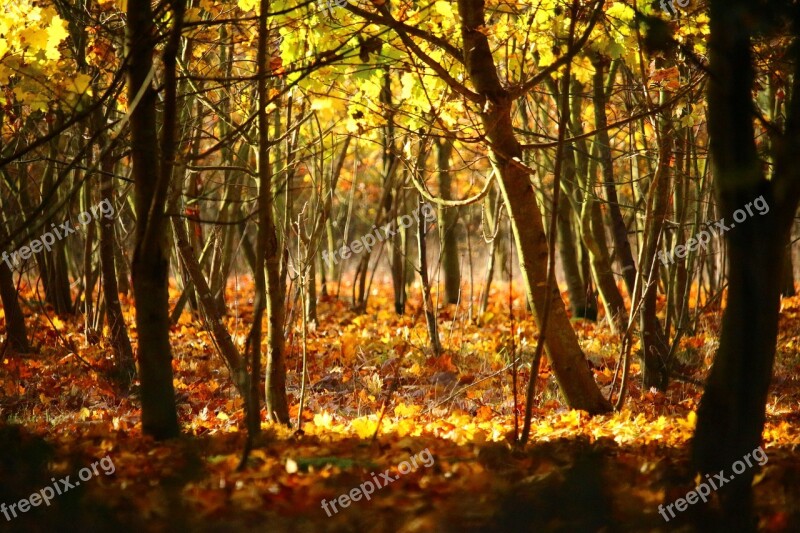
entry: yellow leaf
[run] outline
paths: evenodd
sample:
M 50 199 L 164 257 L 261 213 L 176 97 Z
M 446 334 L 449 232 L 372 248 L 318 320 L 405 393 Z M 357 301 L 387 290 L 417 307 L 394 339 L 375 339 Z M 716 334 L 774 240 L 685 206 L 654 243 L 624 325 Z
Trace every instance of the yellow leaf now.
M 47 30 L 48 40 L 47 38 L 46 58 L 52 60 L 58 60 L 61 56 L 58 47 L 65 38 L 69 35 L 66 29 L 67 23 L 58 16 L 56 15 L 51 20 L 50 25 Z
M 330 429 L 333 424 L 333 419 L 329 412 L 322 412 L 324 413 L 314 415 L 313 424 L 318 427 L 323 428 Z
M 86 94 L 91 96 L 92 92 L 90 88 L 91 78 L 89 75 L 83 73 L 79 73 L 75 75 L 72 81 L 73 86 L 72 88 L 75 93 L 81 95 Z
M 435 1 L 434 7 L 437 13 L 448 19 L 452 20 L 453 16 L 452 8 L 450 3 L 446 1 L 442 0 Z
M 238 3 L 239 8 L 246 12 L 253 11 L 255 10 L 257 5 L 258 5 L 256 0 L 239 0 Z
M 421 410 L 421 406 L 415 405 L 408 406 L 404 403 L 401 402 L 395 407 L 394 412 L 396 416 L 401 417 L 413 417 L 417 415 Z
M 353 419 L 350 425 L 353 430 L 362 439 L 371 437 L 374 435 L 377 428 L 377 420 L 372 420 L 365 417 Z

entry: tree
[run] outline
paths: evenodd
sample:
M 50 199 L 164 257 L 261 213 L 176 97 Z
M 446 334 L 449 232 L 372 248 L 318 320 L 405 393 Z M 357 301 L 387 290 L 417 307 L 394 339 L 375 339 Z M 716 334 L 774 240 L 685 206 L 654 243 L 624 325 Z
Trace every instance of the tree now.
M 258 34 L 258 87 L 257 92 L 258 104 L 258 171 L 259 179 L 257 256 L 255 273 L 256 299 L 253 327 L 248 342 L 253 352 L 253 369 L 259 368 L 256 359 L 260 357 L 260 344 L 263 313 L 266 309 L 268 324 L 268 346 L 265 389 L 268 418 L 276 422 L 289 424 L 289 416 L 286 389 L 285 339 L 283 329 L 285 312 L 284 303 L 284 284 L 280 275 L 281 249 L 278 241 L 273 209 L 272 171 L 269 154 L 270 143 L 269 139 L 267 75 L 269 34 L 268 25 L 269 0 L 260 0 Z
M 172 369 L 172 356 L 169 335 L 168 293 L 169 261 L 164 240 L 167 233 L 165 207 L 174 154 L 176 129 L 175 58 L 178 48 L 183 10 L 182 0 L 173 0 L 174 25 L 170 41 L 164 52 L 165 83 L 166 87 L 163 132 L 160 155 L 156 119 L 156 92 L 152 85 L 154 70 L 153 59 L 156 33 L 150 0 L 129 0 L 128 5 L 129 81 L 128 94 L 132 109 L 130 120 L 132 172 L 134 181 L 137 222 L 132 271 L 138 338 L 139 375 L 141 384 L 142 424 L 144 432 L 158 439 L 176 437 L 180 431 L 177 415 Z
M 522 153 L 520 144 L 515 135 L 511 117 L 514 98 L 532 88 L 532 83 L 517 89 L 516 94 L 503 87 L 498 76 L 487 37 L 481 30 L 485 25 L 484 0 L 458 0 L 464 51 L 464 66 L 475 89 L 478 102 L 482 109 L 480 116 L 487 138 L 492 147 L 493 163 L 499 174 L 498 183 L 506 204 L 517 249 L 523 278 L 530 303 L 537 320 L 541 321 L 546 299 L 551 299 L 550 315 L 546 328 L 546 348 L 563 394 L 571 407 L 597 413 L 610 410 L 610 406 L 595 384 L 566 313 L 557 286 L 549 287 L 539 281 L 547 279 L 547 240 L 533 190 L 527 172 L 520 164 Z M 597 8 L 591 16 L 596 19 L 598 12 Z
M 724 234 L 728 247 L 729 287 L 719 346 L 700 405 L 692 452 L 695 465 L 703 473 L 719 472 L 760 445 L 765 418 L 765 407 L 776 347 L 782 272 L 790 228 L 800 197 L 800 169 L 794 163 L 795 154 L 800 150 L 800 77 L 796 73 L 800 62 L 800 50 L 796 37 L 790 53 L 795 70 L 785 128 L 777 138 L 775 169 L 771 179 L 766 179 L 757 149 L 753 116 L 758 114 L 752 98 L 755 76 L 752 42 L 756 29 L 765 30 L 777 12 L 790 20 L 796 35 L 800 21 L 796 7 L 787 7 L 781 2 L 770 2 L 776 13 L 765 16 L 770 11 L 750 0 L 711 0 L 710 78 L 708 98 L 710 146 L 722 216 L 732 228 Z M 721 490 L 723 527 L 739 530 L 755 530 L 752 514 L 751 487 L 754 469 L 747 469 Z M 737 212 L 749 205 L 768 206 L 764 214 L 749 217 L 739 225 Z

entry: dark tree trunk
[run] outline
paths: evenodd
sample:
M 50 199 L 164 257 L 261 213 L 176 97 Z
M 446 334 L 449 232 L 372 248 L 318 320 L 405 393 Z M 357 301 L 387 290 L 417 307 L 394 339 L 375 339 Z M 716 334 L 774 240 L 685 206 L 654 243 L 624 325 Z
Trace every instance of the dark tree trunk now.
M 777 342 L 782 267 L 790 228 L 800 191 L 800 171 L 794 162 L 800 143 L 800 77 L 794 77 L 785 135 L 779 141 L 774 177 L 770 180 L 765 179 L 754 139 L 752 88 L 754 81 L 753 57 L 751 51 L 751 32 L 759 15 L 751 3 L 743 0 L 711 0 L 710 68 L 714 75 L 709 78 L 709 121 L 710 149 L 721 206 L 721 214 L 730 226 L 734 212 L 760 197 L 769 207 L 768 214 L 751 216 L 727 232 L 729 284 L 727 303 L 723 318 L 720 344 L 698 411 L 698 420 L 693 443 L 693 459 L 700 472 L 711 473 L 725 469 L 760 445 L 765 416 L 765 407 Z M 749 468 L 721 489 L 721 528 L 740 531 L 756 529 L 752 512 L 751 483 L 756 470 Z M 792 58 L 797 68 L 798 58 L 796 43 Z
M 165 52 L 165 72 L 167 91 L 165 98 L 164 136 L 165 140 L 160 160 L 158 146 L 156 116 L 156 93 L 151 84 L 150 76 L 156 34 L 150 0 L 128 0 L 129 79 L 128 100 L 133 103 L 143 86 L 142 98 L 131 114 L 131 153 L 137 215 L 136 240 L 132 269 L 138 339 L 139 372 L 141 385 L 142 423 L 144 433 L 159 439 L 175 437 L 180 431 L 177 415 L 173 382 L 171 348 L 169 338 L 168 277 L 169 271 L 164 208 L 174 152 L 175 118 L 175 61 L 176 43 Z
M 30 351 L 24 317 L 18 298 L 17 291 L 13 279 L 13 273 L 10 267 L 14 264 L 6 253 L 0 263 L 0 302 L 2 302 L 5 313 L 5 322 L 7 341 L 12 349 L 20 353 L 26 353 Z M 0 213 L 0 242 L 6 241 L 7 235 L 4 218 Z M 10 207 L 5 199 L 0 196 L 0 210 L 4 210 L 7 215 Z M 0 127 L 2 124 L 2 110 L 0 110 Z
M 30 347 L 27 338 L 27 332 L 24 320 L 24 315 L 17 299 L 18 295 L 13 280 L 13 275 L 5 261 L 0 262 L 0 296 L 5 312 L 5 324 L 7 337 L 7 341 L 11 349 L 20 353 L 26 353 L 30 351 Z
M 46 301 L 52 306 L 57 315 L 72 314 L 72 306 L 67 256 L 66 240 L 58 238 L 51 251 L 43 251 L 41 260 L 37 257 L 37 261 L 41 267 L 46 265 L 45 269 L 41 271 Z M 42 192 L 50 191 L 55 185 L 56 166 L 60 156 L 59 151 L 58 136 L 49 142 L 49 160 L 42 181 Z M 50 124 L 50 133 L 60 126 L 61 112 L 54 112 L 55 118 Z M 48 220 L 47 225 L 54 223 L 60 224 L 54 219 Z

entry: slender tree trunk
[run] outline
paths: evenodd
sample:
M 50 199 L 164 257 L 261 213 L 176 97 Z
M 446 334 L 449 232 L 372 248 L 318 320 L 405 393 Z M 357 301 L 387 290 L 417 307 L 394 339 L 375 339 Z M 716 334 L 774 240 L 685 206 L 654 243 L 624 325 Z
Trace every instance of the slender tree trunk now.
M 520 268 L 530 303 L 537 321 L 541 320 L 546 300 L 551 298 L 550 313 L 546 333 L 546 347 L 555 374 L 567 403 L 570 407 L 594 413 L 608 412 L 611 407 L 599 390 L 589 369 L 569 320 L 557 286 L 550 290 L 542 283 L 547 277 L 548 247 L 541 216 L 527 171 L 515 163 L 522 160 L 522 150 L 515 136 L 511 115 L 514 101 L 500 83 L 487 37 L 481 31 L 485 26 L 484 5 L 482 0 L 459 0 L 458 4 L 465 52 L 465 66 L 475 90 L 486 99 L 481 115 L 484 130 L 492 148 L 492 159 L 500 178 L 499 183 L 506 204 L 519 256 Z
M 438 327 L 435 310 L 432 298 L 428 274 L 427 252 L 426 239 L 426 227 L 428 223 L 424 215 L 423 208 L 423 204 L 421 200 L 417 210 L 418 227 L 417 236 L 419 260 L 419 268 L 420 278 L 423 294 L 423 303 L 432 352 L 436 358 L 442 354 L 443 349 L 439 338 Z
M 182 218 L 174 217 L 172 221 L 172 226 L 175 237 L 176 245 L 189 277 L 197 291 L 199 299 L 200 310 L 204 313 L 210 331 L 231 373 L 234 384 L 244 399 L 248 400 L 248 384 L 245 363 L 234 343 L 223 321 L 223 316 L 218 307 L 198 260 Z M 180 184 L 176 184 L 170 200 L 170 211 L 179 210 L 179 200 L 181 192 Z M 248 408 L 248 429 L 257 433 L 260 428 L 259 424 L 249 418 L 254 413 L 258 413 L 258 406 L 254 405 Z
M 623 331 L 627 323 L 627 316 L 624 301 L 617 285 L 613 272 L 611 258 L 607 247 L 603 222 L 599 204 L 591 198 L 591 194 L 587 194 L 582 207 L 581 218 L 581 229 L 583 240 L 588 254 L 593 276 L 597 286 L 606 314 L 607 319 L 612 331 L 617 332 Z M 590 175 L 589 182 L 593 182 Z
M 310 259 L 308 268 L 307 285 L 304 294 L 305 299 L 306 319 L 307 322 L 317 322 L 317 292 L 316 281 L 317 275 L 316 260 Z
M 651 217 L 646 222 L 646 245 L 644 257 L 644 263 L 641 267 L 641 273 L 645 284 L 652 269 L 659 268 L 657 256 L 660 245 L 660 240 L 668 207 L 670 180 L 670 162 L 672 155 L 673 138 L 669 120 L 665 118 L 661 120 L 659 155 L 656 171 L 650 187 L 651 209 Z M 649 388 L 654 387 L 661 391 L 666 390 L 669 377 L 669 367 L 667 359 L 669 348 L 666 337 L 656 313 L 657 293 L 658 286 L 657 282 L 658 276 L 654 275 L 649 285 L 643 285 L 643 299 L 640 311 L 640 322 L 642 341 L 643 375 L 644 387 Z
M 120 226 L 115 226 L 114 251 L 115 265 L 116 269 L 118 292 L 127 296 L 131 293 L 131 289 L 130 261 L 121 244 L 121 239 L 118 228 Z M 127 204 L 124 202 L 120 205 L 119 210 L 116 214 L 117 219 L 120 220 L 125 210 Z M 115 166 L 116 171 L 115 174 L 119 175 L 120 164 L 118 160 Z
M 395 189 L 395 198 L 392 207 L 392 226 L 396 229 L 396 233 L 390 242 L 391 246 L 391 268 L 395 300 L 395 310 L 398 315 L 403 315 L 405 311 L 405 307 L 407 299 L 406 286 L 406 265 L 408 260 L 407 249 L 407 234 L 406 229 L 400 226 L 398 220 L 400 207 L 405 208 L 404 196 L 402 190 L 402 184 Z M 366 273 L 361 281 L 365 283 L 366 277 Z
M 42 252 L 42 261 L 37 260 L 40 266 L 47 265 L 44 270 L 40 271 L 42 275 L 46 301 L 51 305 L 58 316 L 72 313 L 72 306 L 67 258 L 67 251 L 65 239 L 58 239 L 53 247 L 52 251 Z M 50 191 L 54 186 L 57 162 L 60 158 L 58 137 L 54 137 L 49 143 L 49 160 L 42 181 L 42 191 Z M 52 115 L 49 128 L 50 133 L 60 126 L 62 113 L 57 111 L 51 111 Z M 57 227 L 62 221 L 51 219 L 48 223 L 56 223 Z M 64 216 L 68 216 L 68 210 L 63 210 Z
M 439 238 L 441 246 L 442 268 L 444 276 L 445 299 L 446 303 L 455 304 L 459 301 L 461 281 L 461 273 L 458 244 L 457 224 L 458 218 L 458 208 L 445 208 L 440 206 L 438 215 L 439 225 Z M 452 181 L 450 163 L 453 151 L 453 141 L 449 139 L 441 139 L 437 144 L 437 169 L 439 181 L 439 189 L 441 197 L 446 200 L 452 200 Z
M 136 240 L 132 270 L 139 346 L 138 351 L 142 409 L 143 432 L 158 439 L 176 437 L 180 431 L 177 415 L 173 382 L 171 348 L 169 338 L 168 278 L 169 272 L 164 208 L 174 152 L 175 120 L 175 56 L 178 44 L 174 35 L 164 54 L 166 85 L 164 120 L 164 140 L 160 161 L 158 146 L 155 103 L 156 93 L 151 84 L 151 76 L 155 31 L 150 0 L 128 0 L 129 79 L 128 102 L 135 102 L 142 88 L 141 98 L 131 114 L 131 151 L 137 215 Z M 177 17 L 173 20 L 182 21 L 182 0 L 176 0 L 173 4 Z
M 503 206 L 500 194 L 493 185 L 488 194 L 484 200 L 485 225 L 488 226 L 482 231 L 491 239 L 487 256 L 487 263 L 484 282 L 480 297 L 479 312 L 480 317 L 488 310 L 489 296 L 498 258 L 502 249 L 501 245 L 503 241 L 500 223 Z
M 598 53 L 594 59 L 595 72 L 593 79 L 593 85 L 595 125 L 598 132 L 597 136 L 598 150 L 603 177 L 603 183 L 606 195 L 608 211 L 611 221 L 616 256 L 620 264 L 628 293 L 633 294 L 636 276 L 636 268 L 632 253 L 627 230 L 620 208 L 614 175 L 610 141 L 607 126 L 605 84 L 604 69 L 606 62 Z
M 103 293 L 110 336 L 110 341 L 115 357 L 115 377 L 126 390 L 135 379 L 136 369 L 133 352 L 119 298 L 114 250 L 115 242 L 114 227 L 116 218 L 119 214 L 116 210 L 112 219 L 100 218 L 99 250 L 102 275 Z M 113 153 L 106 153 L 100 163 L 101 170 L 100 183 L 101 202 L 107 202 L 113 206 L 114 202 L 113 175 L 115 163 L 113 159 Z M 98 110 L 94 120 L 96 130 L 101 127 L 104 120 L 103 114 Z M 105 146 L 105 141 L 100 143 Z
M 290 423 L 286 391 L 285 343 L 283 326 L 285 314 L 285 291 L 280 277 L 281 251 L 278 241 L 273 210 L 272 173 L 269 157 L 269 137 L 267 77 L 269 34 L 267 23 L 270 1 L 261 0 L 259 20 L 258 62 L 259 200 L 259 234 L 257 246 L 256 276 L 256 308 L 259 312 L 254 318 L 254 330 L 258 326 L 259 332 L 252 348 L 259 351 L 261 320 L 265 298 L 268 321 L 268 348 L 265 389 L 268 418 L 276 422 L 286 424 Z
M 565 199 L 559 203 L 558 225 L 557 234 L 560 260 L 567 286 L 571 309 L 573 318 L 587 318 L 595 321 L 597 313 L 596 308 L 590 308 L 590 302 L 587 298 L 587 288 L 583 279 L 578 259 L 578 248 L 581 240 L 576 238 L 573 228 L 571 205 L 574 201 L 574 185 L 576 178 L 574 151 L 571 145 L 566 145 L 564 149 L 562 171 L 564 177 L 561 181 Z
M 84 336 L 87 343 L 92 335 L 91 326 L 93 319 L 93 293 L 94 286 L 92 252 L 95 236 L 95 232 L 94 221 L 90 221 L 86 226 L 86 238 L 84 242 L 83 257 L 83 272 L 84 292 L 83 290 Z M 81 202 L 82 210 L 87 211 L 92 204 L 91 195 L 91 191 L 84 181 Z M 76 183 L 81 180 L 81 170 L 76 169 L 74 173 Z M 87 168 L 91 166 L 91 160 L 87 159 L 86 164 Z M 75 306 L 80 305 L 80 296 Z
M 596 164 L 589 164 L 586 143 L 579 143 L 577 151 L 578 176 L 581 181 L 583 192 L 579 203 L 572 204 L 578 213 L 581 239 L 587 252 L 592 275 L 597 286 L 610 328 L 614 332 L 621 331 L 627 324 L 625 305 L 612 270 L 612 264 L 606 240 L 605 230 L 599 204 L 595 199 Z M 570 128 L 575 136 L 583 133 L 580 117 L 583 85 L 574 80 L 571 85 L 574 93 L 569 111 L 570 115 Z M 549 83 L 556 95 L 558 90 L 556 83 Z

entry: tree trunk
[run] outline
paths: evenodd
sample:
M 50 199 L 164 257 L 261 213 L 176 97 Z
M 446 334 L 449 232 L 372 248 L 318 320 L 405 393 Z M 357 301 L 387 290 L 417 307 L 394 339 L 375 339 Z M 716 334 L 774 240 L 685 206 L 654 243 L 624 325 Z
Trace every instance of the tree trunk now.
M 42 261 L 37 258 L 42 276 L 46 302 L 53 306 L 55 313 L 60 316 L 72 313 L 72 305 L 68 267 L 66 241 L 58 238 L 51 251 L 42 252 Z M 60 156 L 59 151 L 58 137 L 54 137 L 49 143 L 49 158 L 45 172 L 42 178 L 42 192 L 51 190 L 55 185 L 54 180 L 57 162 Z M 60 126 L 61 120 L 61 112 L 55 111 L 48 129 L 50 133 Z M 58 223 L 54 218 L 47 221 L 47 224 Z M 69 212 L 65 209 L 63 212 L 66 217 Z M 55 198 L 56 202 L 59 196 L 57 192 Z M 46 267 L 41 270 L 42 265 Z
M 459 0 L 458 4 L 465 52 L 465 65 L 475 90 L 486 100 L 480 115 L 486 135 L 491 144 L 492 161 L 500 178 L 499 183 L 506 204 L 519 257 L 521 271 L 530 303 L 537 321 L 541 320 L 546 300 L 551 298 L 549 319 L 546 328 L 546 347 L 555 374 L 568 406 L 594 413 L 609 412 L 611 406 L 598 389 L 578 343 L 556 285 L 549 292 L 543 281 L 547 279 L 548 247 L 540 213 L 527 171 L 516 162 L 522 160 L 522 150 L 515 136 L 511 117 L 514 100 L 501 85 L 493 60 L 488 40 L 482 31 L 485 27 L 483 0 Z
M 442 268 L 444 276 L 445 301 L 449 304 L 457 304 L 460 296 L 461 274 L 457 231 L 458 209 L 439 206 L 438 211 L 439 237 L 441 248 Z M 452 182 L 450 161 L 453 151 L 453 141 L 449 139 L 442 139 L 437 145 L 437 168 L 440 196 L 446 200 L 452 200 Z
M 500 225 L 501 213 L 503 208 L 502 204 L 502 200 L 496 188 L 492 187 L 484 200 L 485 224 L 489 227 L 484 230 L 484 234 L 488 234 L 491 239 L 487 256 L 487 263 L 484 284 L 481 292 L 478 315 L 483 316 L 486 312 L 488 308 L 490 290 L 495 271 L 497 259 L 500 254 L 502 240 L 502 233 Z
M 7 340 L 8 345 L 15 351 L 19 353 L 26 353 L 30 351 L 30 347 L 27 337 L 27 333 L 22 310 L 19 304 L 17 291 L 13 279 L 13 273 L 9 266 L 10 260 L 5 256 L 6 260 L 0 262 L 0 300 L 2 302 L 5 313 L 5 321 Z M 0 218 L 0 242 L 6 238 L 6 232 L 3 226 L 4 222 Z
M 627 230 L 620 208 L 614 176 L 613 165 L 606 112 L 606 100 L 604 70 L 605 60 L 598 54 L 594 59 L 595 72 L 593 79 L 593 85 L 595 125 L 597 132 L 598 150 L 603 177 L 603 181 L 611 223 L 616 255 L 621 267 L 628 294 L 633 294 L 636 276 L 636 268 L 632 253 Z
M 17 291 L 13 279 L 12 263 L 6 251 L 0 263 L 0 302 L 2 302 L 5 314 L 5 322 L 7 341 L 12 349 L 19 353 L 26 353 L 30 351 L 30 346 L 28 342 L 27 333 L 23 312 L 19 303 Z M 0 196 L 0 208 L 4 213 L 0 215 L 0 242 L 4 242 L 8 235 L 5 226 L 4 214 L 8 215 L 10 207 L 5 199 Z M 2 126 L 3 120 L 2 110 L 0 108 L 0 127 Z M 0 138 L 0 149 L 2 141 Z
M 729 282 L 727 302 L 723 317 L 719 348 L 707 381 L 698 411 L 698 419 L 692 450 L 695 463 L 702 473 L 714 473 L 729 469 L 731 464 L 760 445 L 765 416 L 765 407 L 776 346 L 780 299 L 780 278 L 788 233 L 778 222 L 778 213 L 770 213 L 763 217 L 750 218 L 727 235 Z M 748 468 L 721 491 L 723 524 L 729 530 L 755 530 L 751 521 L 751 480 L 756 471 Z M 728 220 L 734 210 L 754 198 L 766 188 L 756 187 L 736 193 L 725 191 L 725 185 L 720 185 L 723 200 L 727 205 L 723 212 Z M 775 205 L 772 195 L 768 193 L 764 195 L 769 205 Z
M 560 260 L 567 286 L 571 309 L 572 318 L 587 318 L 594 321 L 597 315 L 596 308 L 589 307 L 591 303 L 587 298 L 587 289 L 583 279 L 577 253 L 580 240 L 576 238 L 573 227 L 572 218 L 573 187 L 576 177 L 573 147 L 567 144 L 564 148 L 563 170 L 564 176 L 561 182 L 565 195 L 565 201 L 559 202 L 558 226 L 557 233 Z
M 307 322 L 317 322 L 317 280 L 316 282 L 317 274 L 316 262 L 313 258 L 309 260 L 308 268 L 307 285 L 304 292 L 305 302 L 304 301 Z M 307 257 L 312 254 L 308 251 L 306 251 Z
M 579 226 L 582 241 L 588 254 L 590 268 L 606 313 L 606 318 L 613 333 L 623 330 L 627 324 L 625 305 L 613 274 L 611 258 L 608 249 L 602 215 L 594 194 L 597 165 L 588 163 L 588 154 L 584 153 L 587 148 L 585 143 L 581 142 L 577 147 L 578 177 L 582 184 L 583 193 L 579 204 L 573 204 L 579 217 Z M 580 116 L 581 108 L 580 94 L 583 90 L 583 85 L 573 80 L 572 86 L 575 94 L 572 99 L 570 110 L 563 110 L 570 113 L 571 130 L 575 136 L 583 133 Z M 555 83 L 551 83 L 555 93 L 558 89 Z
M 165 72 L 167 91 L 164 114 L 164 147 L 159 161 L 156 116 L 156 93 L 152 86 L 150 77 L 156 33 L 150 0 L 128 0 L 129 77 L 128 102 L 134 102 L 142 88 L 141 99 L 131 114 L 131 153 L 137 215 L 136 242 L 132 267 L 133 285 L 136 309 L 143 432 L 158 439 L 176 437 L 180 431 L 177 415 L 173 383 L 171 346 L 169 340 L 168 277 L 169 273 L 164 208 L 171 171 L 175 130 L 175 59 L 176 45 L 165 51 Z
M 734 211 L 759 199 L 770 207 L 766 214 L 749 217 L 724 234 L 728 244 L 729 288 L 719 347 L 698 411 L 698 418 L 692 450 L 694 463 L 703 474 L 725 469 L 760 445 L 765 417 L 765 408 L 777 342 L 782 268 L 791 226 L 800 194 L 800 171 L 794 161 L 800 146 L 800 77 L 794 76 L 791 91 L 792 98 L 784 132 L 778 148 L 774 174 L 770 180 L 765 179 L 755 142 L 752 116 L 754 73 L 751 39 L 760 15 L 752 3 L 742 0 L 711 0 L 710 69 L 715 75 L 709 78 L 709 125 L 710 149 L 723 216 L 730 226 Z M 720 490 L 722 527 L 728 530 L 756 530 L 752 514 L 752 480 L 756 470 L 748 468 Z M 794 46 L 791 58 L 797 68 L 800 56 Z
M 262 310 L 265 297 L 268 322 L 268 347 L 265 388 L 267 416 L 274 421 L 285 424 L 290 423 L 286 391 L 285 338 L 284 339 L 285 293 L 280 275 L 281 251 L 278 241 L 273 210 L 272 174 L 269 156 L 269 128 L 267 108 L 269 96 L 267 90 L 267 69 L 269 34 L 267 23 L 269 0 L 261 0 L 259 17 L 258 68 L 259 194 L 259 220 L 256 269 L 256 308 Z M 261 328 L 261 312 L 254 319 L 254 328 Z M 259 351 L 260 331 L 258 341 L 252 348 Z
M 608 323 L 612 331 L 616 333 L 624 330 L 627 324 L 627 315 L 623 298 L 618 286 L 612 270 L 612 262 L 607 245 L 604 225 L 599 203 L 593 200 L 591 192 L 585 196 L 581 216 L 581 232 L 588 255 L 593 276 L 605 310 Z M 587 185 L 594 180 L 588 179 Z
M 668 119 L 662 119 L 661 124 L 659 155 L 656 171 L 650 187 L 650 195 L 651 207 L 648 211 L 651 215 L 646 222 L 646 242 L 643 263 L 640 267 L 643 283 L 647 283 L 651 270 L 659 268 L 657 254 L 660 244 L 659 238 L 662 233 L 668 205 L 670 179 L 670 161 L 672 154 L 672 133 Z M 640 311 L 640 320 L 643 364 L 642 368 L 644 387 L 649 388 L 653 387 L 665 391 L 669 380 L 667 358 L 669 351 L 666 337 L 656 313 L 658 278 L 657 269 L 648 285 L 643 285 L 643 299 Z
M 430 346 L 435 357 L 439 357 L 442 354 L 443 350 L 439 336 L 434 304 L 432 299 L 428 273 L 426 237 L 426 226 L 429 223 L 424 214 L 423 208 L 424 204 L 421 200 L 417 210 L 418 229 L 417 234 L 420 279 L 423 293 L 423 304 L 430 341 Z
M 223 317 L 211 290 L 192 246 L 183 218 L 173 217 L 172 226 L 178 251 L 188 275 L 198 294 L 200 309 L 206 317 L 206 322 L 223 358 L 231 373 L 233 382 L 244 401 L 248 402 L 248 384 L 245 363 L 234 343 L 223 321 Z M 170 210 L 177 212 L 182 187 L 176 183 L 170 201 Z M 247 422 L 249 430 L 257 432 L 261 427 L 251 420 Z M 248 409 L 248 417 L 259 410 L 257 404 Z
M 102 274 L 103 293 L 110 336 L 110 341 L 115 357 L 115 377 L 126 390 L 135 379 L 136 369 L 133 352 L 119 298 L 114 250 L 115 242 L 114 228 L 116 217 L 110 219 L 102 218 L 100 222 L 99 249 Z M 113 176 L 115 165 L 112 152 L 107 152 L 100 161 L 101 169 L 100 186 L 101 202 L 107 202 L 113 206 L 114 202 Z M 98 111 L 94 119 L 96 129 L 100 128 L 104 119 L 102 112 Z

